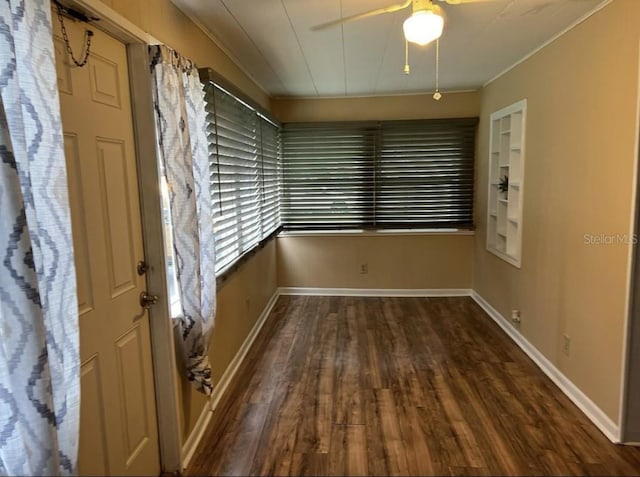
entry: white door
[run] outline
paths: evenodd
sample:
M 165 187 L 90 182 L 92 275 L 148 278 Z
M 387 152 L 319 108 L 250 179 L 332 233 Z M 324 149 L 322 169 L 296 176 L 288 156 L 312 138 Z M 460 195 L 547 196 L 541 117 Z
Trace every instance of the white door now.
M 75 67 L 66 51 L 57 18 L 54 13 L 54 41 L 68 174 L 80 317 L 81 377 L 81 405 L 79 463 L 79 474 L 110 475 L 156 475 L 160 473 L 155 399 L 153 382 L 148 313 L 140 307 L 139 296 L 145 289 L 145 278 L 137 273 L 137 262 L 144 259 L 126 48 L 124 44 L 93 27 L 90 61 L 83 67 Z M 76 58 L 80 57 L 86 25 L 65 18 L 65 24 Z

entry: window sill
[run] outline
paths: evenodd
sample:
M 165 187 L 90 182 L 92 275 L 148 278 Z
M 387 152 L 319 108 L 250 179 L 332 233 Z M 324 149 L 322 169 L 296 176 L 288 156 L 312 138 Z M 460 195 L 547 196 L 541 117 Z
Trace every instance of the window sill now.
M 450 229 L 395 229 L 373 230 L 324 230 L 310 231 L 282 231 L 277 235 L 282 238 L 291 237 L 302 237 L 307 236 L 318 237 L 357 236 L 361 237 L 376 236 L 378 237 L 383 236 L 475 236 L 475 230 L 460 229 L 452 228 Z

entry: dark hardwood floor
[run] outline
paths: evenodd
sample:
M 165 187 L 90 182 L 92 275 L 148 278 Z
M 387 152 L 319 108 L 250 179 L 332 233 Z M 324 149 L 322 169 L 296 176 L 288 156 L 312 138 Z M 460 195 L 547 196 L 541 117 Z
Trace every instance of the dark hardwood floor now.
M 469 298 L 364 298 L 342 297 L 281 297 L 254 345 L 230 393 L 219 408 L 187 471 L 193 475 L 640 475 L 640 449 L 613 445 Z

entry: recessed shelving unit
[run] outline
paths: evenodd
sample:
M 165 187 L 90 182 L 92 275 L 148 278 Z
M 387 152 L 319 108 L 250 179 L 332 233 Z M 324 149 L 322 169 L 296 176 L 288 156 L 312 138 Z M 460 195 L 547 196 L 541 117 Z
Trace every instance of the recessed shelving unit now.
M 490 147 L 488 201 L 487 232 L 487 249 L 498 256 L 516 267 L 520 268 L 521 264 L 523 196 L 524 177 L 526 100 L 522 100 L 492 114 L 490 120 Z M 500 183 L 504 177 L 508 178 L 507 192 L 500 191 Z

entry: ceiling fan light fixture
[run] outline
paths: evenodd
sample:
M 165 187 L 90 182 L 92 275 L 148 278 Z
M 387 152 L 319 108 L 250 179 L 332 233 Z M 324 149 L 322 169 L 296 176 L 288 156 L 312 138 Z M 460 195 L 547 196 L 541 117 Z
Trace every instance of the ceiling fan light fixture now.
M 442 34 L 444 23 L 443 17 L 438 13 L 431 10 L 419 10 L 414 12 L 411 16 L 404 21 L 403 29 L 406 40 L 421 45 L 425 45 L 439 38 Z

